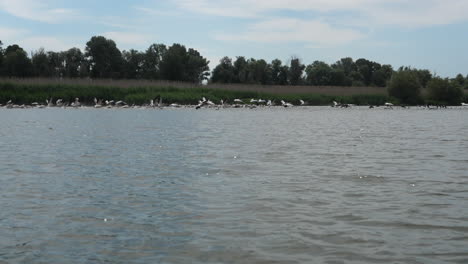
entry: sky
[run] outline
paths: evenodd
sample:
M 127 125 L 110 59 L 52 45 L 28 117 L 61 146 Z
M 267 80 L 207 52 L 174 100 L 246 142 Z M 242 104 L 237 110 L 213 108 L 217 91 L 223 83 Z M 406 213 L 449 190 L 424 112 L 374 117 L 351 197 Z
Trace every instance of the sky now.
M 317 60 L 333 63 L 343 57 L 364 58 L 384 64 L 390 64 L 395 67 L 408 66 L 429 70 L 443 77 L 454 77 L 457 73 L 468 74 L 468 0 L 253 0 L 78 0 L 0 0 L 0 39 L 4 45 L 18 44 L 30 53 L 43 47 L 47 50 L 60 51 L 75 47 L 83 50 L 88 40 L 93 36 L 99 35 L 113 39 L 121 50 L 135 49 L 144 51 L 153 43 L 173 44 L 178 43 L 197 50 L 209 60 L 212 69 L 224 55 L 231 57 L 242 56 L 270 61 L 277 58 L 286 63 L 293 57 L 299 57 L 305 65 Z

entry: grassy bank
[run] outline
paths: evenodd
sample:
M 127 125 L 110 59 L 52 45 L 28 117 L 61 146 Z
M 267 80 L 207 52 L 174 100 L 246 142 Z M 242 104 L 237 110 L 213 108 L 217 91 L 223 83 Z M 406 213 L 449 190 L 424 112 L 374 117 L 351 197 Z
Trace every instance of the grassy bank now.
M 235 98 L 243 99 L 260 98 L 273 100 L 277 103 L 283 100 L 299 105 L 299 100 L 303 100 L 312 105 L 329 105 L 333 100 L 344 103 L 362 105 L 381 105 L 389 99 L 386 94 L 374 93 L 370 90 L 365 91 L 355 90 L 355 94 L 350 92 L 354 87 L 340 87 L 348 92 L 337 93 L 338 88 L 331 87 L 332 93 L 325 93 L 321 87 L 316 87 L 316 91 L 305 90 L 301 92 L 298 87 L 281 87 L 281 91 L 274 92 L 274 86 L 267 89 L 257 86 L 217 86 L 211 85 L 205 86 L 171 83 L 131 83 L 127 81 L 98 82 L 85 80 L 69 81 L 63 81 L 46 80 L 42 81 L 20 80 L 0 80 L 0 105 L 11 99 L 15 104 L 30 104 L 34 102 L 44 103 L 46 99 L 53 98 L 54 101 L 59 98 L 71 103 L 77 96 L 82 103 L 92 105 L 94 98 L 109 100 L 123 100 L 129 104 L 148 104 L 151 98 L 162 97 L 165 104 L 175 103 L 184 104 L 197 104 L 201 97 L 205 97 L 217 103 L 222 99 L 232 103 Z M 291 92 L 287 93 L 283 90 L 291 88 Z

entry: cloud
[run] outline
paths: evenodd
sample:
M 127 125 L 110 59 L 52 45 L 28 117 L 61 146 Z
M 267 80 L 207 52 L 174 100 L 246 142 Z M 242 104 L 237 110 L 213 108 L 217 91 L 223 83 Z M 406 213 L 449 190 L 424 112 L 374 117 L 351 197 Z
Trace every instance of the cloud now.
M 348 43 L 355 40 L 363 38 L 364 34 L 356 30 L 351 29 L 334 27 L 328 24 L 318 20 L 305 20 L 282 18 L 263 21 L 252 25 L 251 25 L 246 32 L 237 34 L 217 34 L 214 39 L 228 41 L 246 41 L 272 43 L 289 42 L 305 43 L 309 46 L 336 45 L 340 45 Z
M 27 33 L 28 31 L 23 29 L 7 27 L 4 27 L 0 26 L 0 40 L 4 43 L 2 44 L 6 44 L 5 42 L 18 37 Z
M 421 27 L 456 23 L 464 21 L 468 21 L 468 1 L 464 0 L 291 0 L 287 1 L 281 0 L 240 0 L 236 1 L 226 0 L 173 0 L 179 7 L 194 12 L 224 17 L 257 18 L 268 16 L 273 12 L 278 11 L 298 11 L 313 14 L 317 12 L 322 16 L 327 17 L 331 20 L 335 19 L 341 20 L 336 13 L 341 12 L 354 15 L 349 19 L 356 20 L 363 20 L 367 23 L 360 23 L 363 25 L 367 24 L 370 28 L 376 25 L 389 25 L 409 27 Z
M 42 22 L 51 23 L 57 23 L 61 21 L 68 20 L 75 18 L 79 15 L 76 10 L 64 8 L 52 8 L 47 2 L 49 1 L 23 0 L 0 0 L 0 9 L 14 16 L 25 19 Z
M 113 31 L 111 32 L 106 32 L 102 34 L 104 36 L 113 40 L 118 44 L 122 44 L 126 46 L 136 46 L 149 45 L 150 42 L 151 44 L 152 37 L 151 37 L 147 34 L 131 32 Z
M 80 42 L 81 44 L 76 43 L 76 41 L 73 41 L 67 38 L 61 38 L 46 36 L 36 36 L 34 37 L 29 37 L 21 38 L 19 42 L 22 47 L 27 51 L 35 51 L 40 48 L 44 48 L 48 51 L 64 51 L 74 47 L 82 48 L 84 46 L 84 42 Z

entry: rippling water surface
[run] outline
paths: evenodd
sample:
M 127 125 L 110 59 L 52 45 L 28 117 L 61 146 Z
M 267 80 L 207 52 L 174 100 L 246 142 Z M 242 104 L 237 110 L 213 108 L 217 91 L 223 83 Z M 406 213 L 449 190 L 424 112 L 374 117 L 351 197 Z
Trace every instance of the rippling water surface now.
M 325 107 L 306 107 L 293 109 L 223 110 L 102 110 L 86 109 L 0 110 L 0 263 L 392 263 L 468 263 L 468 109 L 431 110 L 336 109 Z

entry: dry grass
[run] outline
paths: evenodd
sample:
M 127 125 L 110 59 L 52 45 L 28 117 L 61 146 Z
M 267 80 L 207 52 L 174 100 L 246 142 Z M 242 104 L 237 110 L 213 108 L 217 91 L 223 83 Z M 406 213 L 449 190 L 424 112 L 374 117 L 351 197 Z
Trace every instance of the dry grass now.
M 124 88 L 147 87 L 153 87 L 157 88 L 168 87 L 172 87 L 184 89 L 195 88 L 201 88 L 218 89 L 230 91 L 236 91 L 255 92 L 273 94 L 318 94 L 336 96 L 367 95 L 387 95 L 387 89 L 380 87 L 348 87 L 326 86 L 287 86 L 265 85 L 233 84 L 214 84 L 202 85 L 182 82 L 143 80 L 123 80 L 101 79 L 94 80 L 92 79 L 69 79 L 47 78 L 36 78 L 16 79 L 0 79 L 0 82 L 6 82 L 18 84 L 37 85 L 68 85 L 114 87 Z

